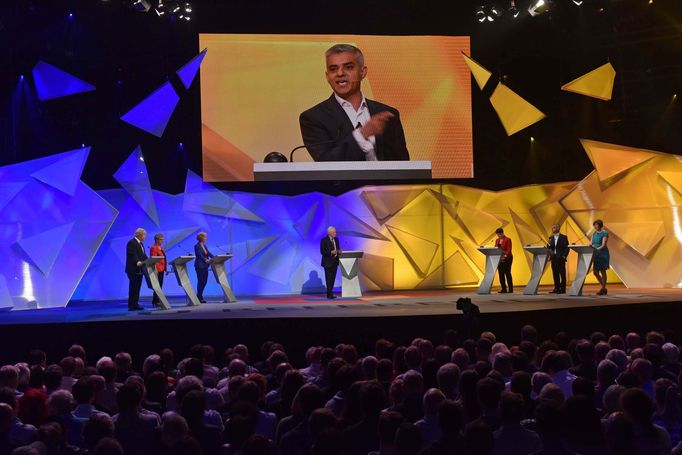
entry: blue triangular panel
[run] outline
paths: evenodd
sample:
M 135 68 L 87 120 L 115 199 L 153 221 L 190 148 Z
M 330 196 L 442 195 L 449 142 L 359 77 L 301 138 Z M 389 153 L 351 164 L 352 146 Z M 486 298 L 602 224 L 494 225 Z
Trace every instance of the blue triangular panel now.
M 183 241 L 189 236 L 200 229 L 199 225 L 187 228 L 175 230 L 167 230 L 163 231 L 165 238 L 165 243 L 164 248 L 168 251 Z
M 259 222 L 265 221 L 247 209 L 225 193 L 202 181 L 201 177 L 188 169 L 185 188 L 183 196 L 183 210 L 186 211 L 226 217 L 227 218 Z
M 0 275 L 0 309 L 12 308 L 13 304 L 13 301 L 7 285 L 5 277 L 2 275 Z
M 232 200 L 225 194 L 211 185 L 203 182 L 200 176 L 188 169 L 187 174 L 185 189 L 183 196 L 183 210 L 188 211 L 220 216 L 225 216 L 231 208 Z
M 170 118 L 176 108 L 179 98 L 169 81 L 165 83 L 120 118 L 122 120 L 160 138 L 163 134 Z
M 30 174 L 34 178 L 63 192 L 71 196 L 74 195 L 90 150 L 90 146 L 85 148 L 77 149 L 66 153 L 62 159 Z
M 315 202 L 313 206 L 308 209 L 299 219 L 295 221 L 294 226 L 296 230 L 304 239 L 308 238 L 309 231 L 313 220 L 317 212 L 318 202 Z
M 207 49 L 204 49 L 203 51 L 194 57 L 179 69 L 176 72 L 183 84 L 186 89 L 189 89 L 194 79 L 207 52 Z
M 27 182 L 9 182 L 5 183 L 0 183 L 0 210 L 2 210 L 14 197 L 17 194 L 23 189 Z
M 149 180 L 147 170 L 139 144 L 132 153 L 115 173 L 114 177 L 138 204 L 156 225 L 160 226 L 156 205 L 153 196 L 153 192 Z
M 96 90 L 94 86 L 54 66 L 39 60 L 32 72 L 38 97 L 42 101 L 76 94 Z
M 44 276 L 48 276 L 54 263 L 70 234 L 74 223 L 72 222 L 22 239 L 16 242 L 19 246 L 30 259 L 33 264 L 42 272 Z

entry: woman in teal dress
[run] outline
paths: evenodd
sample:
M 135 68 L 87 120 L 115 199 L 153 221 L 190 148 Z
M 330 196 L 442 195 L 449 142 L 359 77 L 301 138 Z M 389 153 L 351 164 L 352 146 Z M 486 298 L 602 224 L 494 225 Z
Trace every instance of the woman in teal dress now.
M 607 246 L 608 240 L 608 233 L 603 228 L 603 221 L 599 219 L 596 219 L 593 224 L 595 231 L 592 236 L 591 244 L 595 251 L 593 259 L 593 273 L 601 286 L 601 288 L 597 293 L 597 295 L 607 295 L 606 282 L 607 278 L 606 273 L 609 267 L 609 251 Z

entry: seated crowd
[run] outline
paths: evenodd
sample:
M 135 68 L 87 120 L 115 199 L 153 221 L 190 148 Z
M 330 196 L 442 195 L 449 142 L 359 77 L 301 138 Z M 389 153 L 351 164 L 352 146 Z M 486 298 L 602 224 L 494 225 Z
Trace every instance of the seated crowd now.
M 91 362 L 82 346 L 74 344 L 57 364 L 48 364 L 44 351 L 32 350 L 25 362 L 0 367 L 0 454 L 127 454 L 323 455 L 556 454 L 682 454 L 682 409 L 678 384 L 682 380 L 679 347 L 669 341 L 673 333 L 611 335 L 596 332 L 588 339 L 573 339 L 563 332 L 541 341 L 534 326 L 524 326 L 516 344 L 506 345 L 490 332 L 483 332 L 478 339 L 459 340 L 456 332 L 448 331 L 439 345 L 418 337 L 408 346 L 398 346 L 385 339 L 376 340 L 374 352 L 360 355 L 354 345 L 312 346 L 306 352 L 306 365 L 292 365 L 282 344 L 268 341 L 261 346 L 261 361 L 251 362 L 247 346 L 239 344 L 224 352 L 220 368 L 214 364 L 214 348 L 203 345 L 192 346 L 189 356 L 176 363 L 170 348 L 145 358 L 136 372 L 130 354 L 123 352 Z

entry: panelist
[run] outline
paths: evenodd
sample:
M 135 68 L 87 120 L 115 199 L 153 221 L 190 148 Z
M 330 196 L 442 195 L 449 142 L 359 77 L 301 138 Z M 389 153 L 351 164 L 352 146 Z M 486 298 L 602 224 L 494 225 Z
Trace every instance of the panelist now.
M 162 287 L 164 275 L 167 269 L 166 266 L 166 255 L 162 245 L 164 240 L 164 235 L 160 233 L 156 233 L 154 237 L 155 242 L 150 248 L 150 256 L 155 257 L 161 256 L 165 259 L 159 261 L 155 264 L 156 272 L 158 278 L 159 286 Z M 153 295 L 152 302 L 153 306 L 157 307 L 161 307 L 160 302 L 160 298 L 155 291 Z
M 204 232 L 200 232 L 197 236 L 197 243 L 194 248 L 195 252 L 195 258 L 194 265 L 197 276 L 197 298 L 202 303 L 207 303 L 203 296 L 203 292 L 208 280 L 208 274 L 210 263 L 210 259 L 214 256 L 207 248 L 205 244 L 207 240 L 207 234 Z
M 409 155 L 398 110 L 387 105 L 365 98 L 361 90 L 361 83 L 368 73 L 361 50 L 351 44 L 336 44 L 326 51 L 326 78 L 333 92 L 329 98 L 302 113 L 299 119 L 303 141 L 314 161 L 370 161 L 409 160 Z
M 566 262 L 569 251 L 568 244 L 568 239 L 566 235 L 560 233 L 560 227 L 557 223 L 552 226 L 552 234 L 549 238 L 547 247 L 550 251 L 550 258 L 554 284 L 554 289 L 549 293 L 565 294 L 566 290 Z
M 607 291 L 606 287 L 607 281 L 607 277 L 606 272 L 610 265 L 610 257 L 607 245 L 608 241 L 608 232 L 603 227 L 603 221 L 598 219 L 593 222 L 594 232 L 591 239 L 591 244 L 595 251 L 593 258 L 593 273 L 601 286 L 600 290 L 597 293 L 597 295 L 606 295 Z
M 513 293 L 513 284 L 511 270 L 513 260 L 512 251 L 512 242 L 509 237 L 505 236 L 503 228 L 498 228 L 495 232 L 498 237 L 495 242 L 495 246 L 502 249 L 503 253 L 502 253 L 498 267 L 498 273 L 501 286 L 499 293 Z
M 135 311 L 144 309 L 139 304 L 139 299 L 143 276 L 142 268 L 147 257 L 143 243 L 146 237 L 146 230 L 142 228 L 138 228 L 134 233 L 134 237 L 126 243 L 126 260 L 125 271 L 129 280 L 128 307 L 128 311 Z
M 321 239 L 320 244 L 321 264 L 325 271 L 326 291 L 326 295 L 328 299 L 333 299 L 337 297 L 333 293 L 333 288 L 339 263 L 339 258 L 338 256 L 341 251 L 337 236 L 336 229 L 332 226 L 327 227 L 327 235 Z

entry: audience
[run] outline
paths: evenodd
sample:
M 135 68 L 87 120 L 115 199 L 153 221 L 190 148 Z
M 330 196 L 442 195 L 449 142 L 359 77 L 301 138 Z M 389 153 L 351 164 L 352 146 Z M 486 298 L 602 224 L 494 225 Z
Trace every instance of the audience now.
M 532 325 L 522 327 L 520 339 L 508 344 L 491 331 L 460 341 L 456 332 L 448 330 L 441 345 L 420 337 L 404 347 L 382 338 L 374 343 L 371 352 L 360 352 L 353 344 L 309 347 L 300 370 L 282 344 L 269 341 L 260 346 L 261 361 L 251 362 L 248 347 L 240 343 L 224 351 L 217 364 L 212 346 L 197 344 L 188 349 L 189 356 L 176 363 L 174 352 L 168 348 L 136 360 L 124 351 L 88 364 L 85 347 L 75 344 L 53 365 L 42 350 L 32 350 L 18 363 L 0 367 L 0 454 L 88 454 L 319 455 L 562 454 L 682 454 L 681 354 L 673 332 L 606 334 L 596 331 L 587 338 L 572 338 L 564 331 L 544 340 Z

